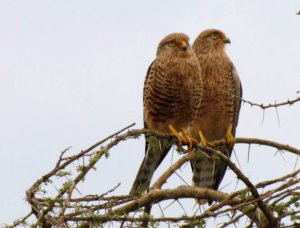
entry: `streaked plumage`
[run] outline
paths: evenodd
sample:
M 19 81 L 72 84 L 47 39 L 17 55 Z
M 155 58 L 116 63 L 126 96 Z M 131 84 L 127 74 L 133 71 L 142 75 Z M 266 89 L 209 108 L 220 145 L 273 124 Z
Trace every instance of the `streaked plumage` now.
M 233 140 L 238 122 L 241 101 L 242 93 L 242 89 L 239 77 L 232 62 L 225 52 L 225 44 L 231 42 L 222 31 L 214 29 L 209 29 L 200 33 L 193 45 L 194 51 L 199 61 L 201 69 L 201 78 L 203 87 L 203 91 L 201 103 L 198 108 L 193 119 L 190 130 L 190 136 L 199 139 L 199 132 L 200 130 L 207 141 L 212 141 L 226 138 L 228 144 L 215 148 L 230 157 L 233 149 Z M 205 155 L 199 152 L 199 158 L 192 160 L 191 162 L 193 173 L 193 184 L 196 186 L 205 187 L 217 190 L 223 178 L 227 168 L 226 164 L 219 159 L 215 159 L 209 158 Z
M 199 63 L 190 45 L 188 36 L 182 33 L 175 33 L 167 36 L 159 43 L 157 50 L 156 58 L 149 67 L 145 81 L 143 93 L 144 119 L 144 124 L 145 128 L 165 133 L 169 133 L 169 126 L 170 124 L 178 131 L 189 126 L 193 114 L 192 99 L 193 93 L 201 93 L 201 85 Z M 137 175 L 131 190 L 130 194 L 140 194 L 146 191 L 150 184 L 154 172 L 166 155 L 172 146 L 172 142 L 167 140 L 146 136 L 145 156 Z M 193 82 L 197 81 L 197 85 Z

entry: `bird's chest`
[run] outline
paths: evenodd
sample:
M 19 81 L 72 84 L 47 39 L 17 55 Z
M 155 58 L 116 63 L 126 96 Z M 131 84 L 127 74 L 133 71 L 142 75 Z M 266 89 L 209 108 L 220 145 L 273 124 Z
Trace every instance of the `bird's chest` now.
M 201 128 L 208 136 L 210 135 L 214 136 L 219 135 L 220 138 L 225 134 L 228 127 L 233 119 L 234 98 L 232 96 L 234 88 L 232 77 L 229 71 L 223 71 L 217 67 L 212 70 L 207 70 L 205 75 L 203 73 L 203 95 L 200 110 L 199 108 L 200 114 Z
M 216 67 L 215 69 L 209 70 L 203 76 L 203 104 L 206 108 L 215 110 L 215 111 L 219 112 L 226 109 L 226 105 L 225 104 L 232 102 L 233 102 L 232 93 L 234 89 L 232 74 L 228 71 L 223 72 L 221 68 Z
M 175 74 L 171 77 L 162 79 L 164 89 L 157 92 L 168 99 L 168 102 L 165 102 L 163 105 L 158 102 L 157 105 L 160 105 L 160 109 L 166 110 L 169 114 L 168 118 L 175 118 L 173 119 L 183 120 L 189 116 L 191 112 L 191 102 L 192 84 L 190 78 L 183 74 L 177 73 L 177 75 Z
M 145 121 L 150 128 L 158 130 L 164 132 L 168 132 L 168 125 L 171 124 L 179 128 L 186 127 L 190 120 L 193 112 L 192 111 L 191 103 L 192 83 L 189 74 L 184 74 L 179 71 L 171 72 L 167 75 L 158 76 L 154 78 L 151 85 L 148 89 L 147 94 L 148 92 L 147 98 L 144 102 L 144 117 Z

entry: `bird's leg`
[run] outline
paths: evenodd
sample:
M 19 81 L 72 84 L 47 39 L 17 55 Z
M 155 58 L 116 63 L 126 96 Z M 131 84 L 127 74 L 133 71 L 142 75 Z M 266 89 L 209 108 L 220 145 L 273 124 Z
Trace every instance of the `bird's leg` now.
M 235 139 L 233 135 L 232 134 L 232 126 L 231 124 L 228 128 L 226 133 L 225 136 L 226 145 L 227 145 L 231 148 L 232 148 L 235 142 Z
M 182 142 L 185 140 L 178 132 L 170 123 L 168 126 L 168 127 L 170 131 L 170 135 L 176 137 L 176 138 L 178 142 L 177 144 L 178 148 L 182 148 Z
M 188 147 L 186 152 L 190 152 L 192 150 L 193 146 L 193 145 L 197 145 L 198 144 L 197 140 L 194 139 L 189 136 L 186 130 L 187 129 L 182 128 L 182 130 L 183 138 L 184 138 L 186 143 Z
M 214 144 L 208 141 L 204 136 L 201 130 L 199 131 L 200 143 L 201 144 L 205 146 L 214 147 Z

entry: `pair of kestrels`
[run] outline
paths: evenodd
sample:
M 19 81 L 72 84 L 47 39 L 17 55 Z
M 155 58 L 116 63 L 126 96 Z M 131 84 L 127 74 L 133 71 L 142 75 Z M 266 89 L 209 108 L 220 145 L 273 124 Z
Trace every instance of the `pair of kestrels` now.
M 143 92 L 144 120 L 144 128 L 164 133 L 170 133 L 178 138 L 179 142 L 186 139 L 190 144 L 192 139 L 204 145 L 213 146 L 212 141 L 225 139 L 226 144 L 214 148 L 229 157 L 231 156 L 241 103 L 242 91 L 241 83 L 235 67 L 225 52 L 225 44 L 231 43 L 222 31 L 215 29 L 208 29 L 200 33 L 191 47 L 189 43 L 189 37 L 182 33 L 175 33 L 168 35 L 160 41 L 157 49 L 156 58 L 151 64 L 146 75 Z M 150 136 L 146 136 L 145 156 L 139 170 L 131 190 L 130 194 L 136 195 L 141 194 L 148 189 L 154 172 L 168 153 L 173 144 L 171 140 Z M 205 154 L 200 151 L 195 151 L 200 155 L 191 161 L 193 186 L 204 187 L 217 190 L 224 176 L 227 166 L 222 160 Z

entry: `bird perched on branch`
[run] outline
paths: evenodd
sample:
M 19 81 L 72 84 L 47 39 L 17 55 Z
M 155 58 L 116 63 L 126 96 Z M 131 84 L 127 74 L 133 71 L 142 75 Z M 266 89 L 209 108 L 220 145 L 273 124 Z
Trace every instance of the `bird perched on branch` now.
M 144 120 L 144 128 L 153 130 L 164 133 L 170 133 L 178 138 L 179 144 L 187 138 L 185 130 L 190 124 L 192 118 L 194 107 L 199 101 L 191 97 L 196 94 L 201 95 L 201 73 L 198 59 L 195 55 L 192 48 L 189 44 L 189 38 L 186 34 L 180 33 L 174 33 L 167 36 L 160 41 L 157 49 L 156 58 L 149 67 L 144 84 L 143 97 L 143 102 L 144 110 L 143 114 Z M 144 159 L 141 165 L 131 190 L 130 194 L 137 195 L 143 193 L 148 189 L 154 172 L 165 157 L 172 146 L 173 142 L 169 140 L 158 138 L 154 136 L 146 136 L 145 155 Z M 199 100 L 202 96 L 196 96 Z
M 230 41 L 221 30 L 213 29 L 209 29 L 200 33 L 194 42 L 192 47 L 199 61 L 201 70 L 201 80 L 203 88 L 203 92 L 201 96 L 201 102 L 195 112 L 189 133 L 191 137 L 198 139 L 203 145 L 213 146 L 211 142 L 225 138 L 227 144 L 215 148 L 230 157 L 232 152 L 237 124 L 241 105 L 242 89 L 241 83 L 237 72 L 232 62 L 225 51 L 225 47 Z M 196 186 L 205 187 L 217 190 L 225 174 L 227 166 L 223 161 L 217 158 L 213 158 L 203 153 L 199 152 L 197 158 L 191 161 L 193 176 L 193 184 Z

